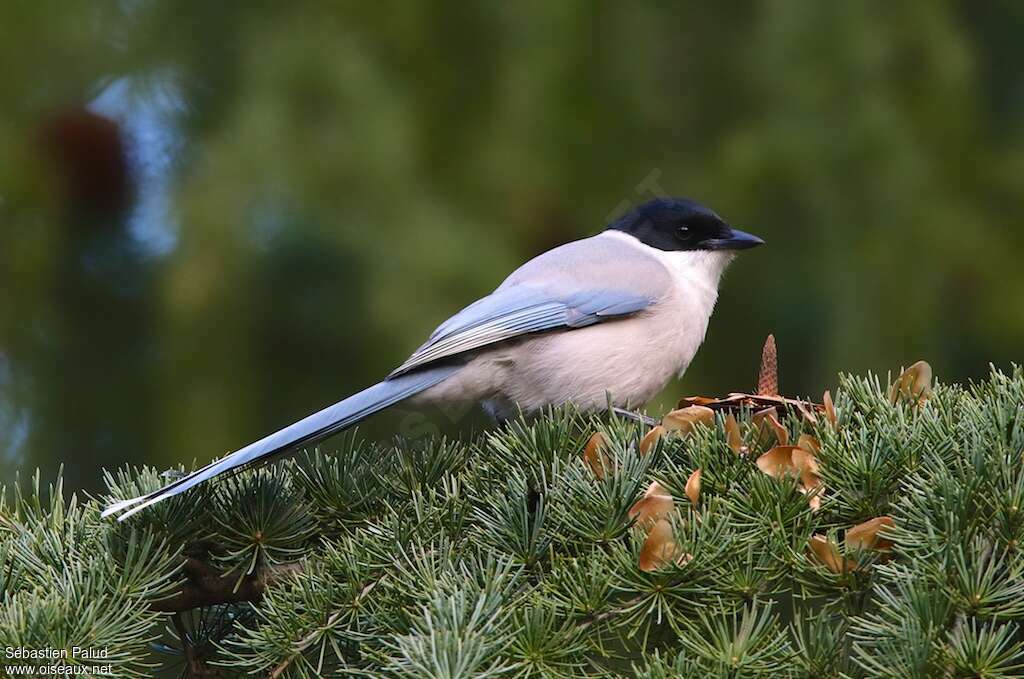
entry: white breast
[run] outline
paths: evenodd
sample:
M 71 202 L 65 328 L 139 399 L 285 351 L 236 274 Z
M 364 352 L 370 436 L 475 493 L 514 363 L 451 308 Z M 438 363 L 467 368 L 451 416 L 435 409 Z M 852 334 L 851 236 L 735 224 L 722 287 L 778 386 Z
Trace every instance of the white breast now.
M 674 373 L 681 377 L 689 365 L 703 341 L 717 300 L 720 281 L 725 270 L 735 257 L 734 253 L 726 251 L 690 251 L 676 252 L 660 250 L 646 245 L 629 235 L 616 231 L 611 231 L 601 235 L 621 240 L 626 246 L 640 249 L 648 256 L 658 261 L 671 275 L 674 282 L 671 296 L 661 301 L 657 308 L 659 336 L 664 341 L 663 348 L 666 358 L 672 361 L 675 366 Z

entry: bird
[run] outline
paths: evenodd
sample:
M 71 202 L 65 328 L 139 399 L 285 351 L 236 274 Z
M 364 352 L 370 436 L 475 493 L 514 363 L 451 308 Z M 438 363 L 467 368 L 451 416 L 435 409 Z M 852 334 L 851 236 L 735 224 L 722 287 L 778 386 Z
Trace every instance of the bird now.
M 631 209 L 596 235 L 556 247 L 533 258 L 511 273 L 495 290 L 444 321 L 424 343 L 382 381 L 140 497 L 112 504 L 102 514 L 123 520 L 149 506 L 228 473 L 266 463 L 273 458 L 315 444 L 395 404 L 450 407 L 473 401 L 498 420 L 570 403 L 586 413 L 647 404 L 674 376 L 682 377 L 703 342 L 716 304 L 722 275 L 739 252 L 765 244 L 761 238 L 734 228 L 709 208 L 687 198 L 657 198 Z

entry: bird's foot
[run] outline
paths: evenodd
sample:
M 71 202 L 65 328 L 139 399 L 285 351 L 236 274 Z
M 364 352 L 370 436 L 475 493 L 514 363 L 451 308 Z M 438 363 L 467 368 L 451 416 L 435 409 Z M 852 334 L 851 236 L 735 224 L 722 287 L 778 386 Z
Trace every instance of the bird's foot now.
M 638 412 L 612 406 L 611 411 L 614 415 L 622 418 L 631 420 L 650 426 L 655 426 L 659 424 L 659 420 Z

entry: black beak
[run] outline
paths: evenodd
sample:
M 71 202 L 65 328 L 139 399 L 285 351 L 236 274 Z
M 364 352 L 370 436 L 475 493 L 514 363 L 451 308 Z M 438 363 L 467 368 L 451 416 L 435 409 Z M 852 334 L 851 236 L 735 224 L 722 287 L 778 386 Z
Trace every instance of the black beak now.
M 766 244 L 762 239 L 749 233 L 736 229 L 731 229 L 731 233 L 729 237 L 707 241 L 708 249 L 719 250 L 745 250 Z

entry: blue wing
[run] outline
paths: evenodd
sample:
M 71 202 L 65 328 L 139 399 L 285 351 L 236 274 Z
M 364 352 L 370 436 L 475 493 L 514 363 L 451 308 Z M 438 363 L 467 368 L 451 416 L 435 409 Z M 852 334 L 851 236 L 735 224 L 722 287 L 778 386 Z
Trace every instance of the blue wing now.
M 647 295 L 625 290 L 608 289 L 586 290 L 558 296 L 545 289 L 522 285 L 496 289 L 494 293 L 469 306 L 442 324 L 416 352 L 388 376 L 393 378 L 435 361 L 531 333 L 562 328 L 578 328 L 594 324 L 608 318 L 633 314 L 650 306 L 655 301 Z
M 650 305 L 653 301 L 645 295 L 613 290 L 596 290 L 569 294 L 560 298 L 523 284 L 501 289 L 464 309 L 440 326 L 426 343 L 384 381 L 249 445 L 148 495 L 118 503 L 106 509 L 104 516 L 119 513 L 122 520 L 168 497 L 176 495 L 225 473 L 262 463 L 280 454 L 321 440 L 358 422 L 368 416 L 443 381 L 459 367 L 447 364 L 428 365 L 438 360 L 528 333 L 561 328 L 577 328 L 593 324 L 607 318 L 635 313 Z

